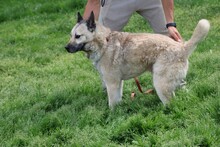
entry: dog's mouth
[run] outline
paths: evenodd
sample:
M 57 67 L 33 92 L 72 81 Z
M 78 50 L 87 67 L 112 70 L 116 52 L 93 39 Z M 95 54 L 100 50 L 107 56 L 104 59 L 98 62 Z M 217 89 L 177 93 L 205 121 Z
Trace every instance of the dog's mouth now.
M 80 51 L 82 51 L 84 48 L 86 44 L 84 43 L 80 44 L 76 44 L 76 45 L 69 44 L 66 46 L 65 47 L 66 50 L 70 53 L 74 53 Z

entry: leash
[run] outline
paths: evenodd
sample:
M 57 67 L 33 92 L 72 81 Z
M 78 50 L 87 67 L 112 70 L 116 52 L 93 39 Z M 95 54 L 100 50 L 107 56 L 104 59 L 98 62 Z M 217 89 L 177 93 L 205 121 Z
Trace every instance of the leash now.
M 134 78 L 137 88 L 138 87 L 139 92 L 146 94 L 151 94 L 155 91 L 153 89 L 149 89 L 145 92 L 144 93 L 141 87 L 140 83 L 137 77 Z M 132 92 L 131 95 L 131 100 L 134 100 L 135 95 L 136 96 L 135 92 Z
M 143 91 L 141 87 L 140 83 L 137 77 L 134 78 L 134 79 L 139 91 L 142 93 L 143 93 Z

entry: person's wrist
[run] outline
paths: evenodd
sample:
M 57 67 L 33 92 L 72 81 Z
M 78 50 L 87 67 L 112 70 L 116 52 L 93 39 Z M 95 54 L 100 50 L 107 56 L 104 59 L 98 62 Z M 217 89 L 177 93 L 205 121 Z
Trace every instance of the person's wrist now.
M 174 22 L 170 23 L 167 23 L 166 26 L 167 30 L 169 27 L 175 27 L 176 29 L 176 23 Z

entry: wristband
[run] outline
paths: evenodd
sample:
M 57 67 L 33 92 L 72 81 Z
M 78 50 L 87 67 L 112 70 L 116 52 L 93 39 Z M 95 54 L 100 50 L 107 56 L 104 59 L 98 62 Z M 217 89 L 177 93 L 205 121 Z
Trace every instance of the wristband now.
M 166 24 L 166 28 L 167 28 L 171 27 L 169 26 L 176 27 L 176 23 L 174 22 L 172 23 L 168 23 Z
M 101 5 L 103 8 L 105 4 L 105 0 L 101 0 Z

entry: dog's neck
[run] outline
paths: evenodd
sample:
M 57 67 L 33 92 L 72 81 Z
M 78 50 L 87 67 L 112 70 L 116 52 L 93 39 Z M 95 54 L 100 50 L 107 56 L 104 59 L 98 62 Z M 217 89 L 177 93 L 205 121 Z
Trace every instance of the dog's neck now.
M 106 44 L 106 41 L 108 41 L 108 37 L 112 31 L 108 28 L 103 26 L 104 25 L 102 25 L 98 23 L 97 22 L 96 34 L 96 38 L 98 42 L 102 44 Z
M 103 27 L 105 26 L 98 24 L 100 23 L 97 23 L 96 30 L 96 39 L 95 39 L 90 43 L 90 47 L 93 47 L 92 52 L 87 52 L 87 56 L 91 61 L 92 59 L 93 64 L 95 64 L 100 60 L 103 55 L 105 51 L 106 50 L 104 50 L 100 48 L 105 48 L 107 46 L 108 42 L 108 38 L 111 33 L 111 30 L 109 28 Z

